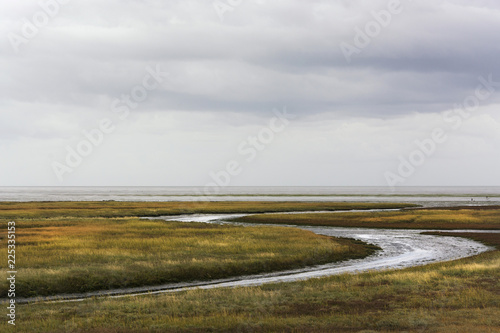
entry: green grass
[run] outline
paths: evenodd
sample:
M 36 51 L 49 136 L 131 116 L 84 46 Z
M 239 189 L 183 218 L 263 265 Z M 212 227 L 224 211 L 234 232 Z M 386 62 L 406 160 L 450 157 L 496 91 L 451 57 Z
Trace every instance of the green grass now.
M 196 223 L 167 222 L 159 220 L 89 218 L 81 219 L 52 219 L 37 221 L 21 220 L 16 223 L 17 260 L 18 264 L 17 297 L 29 297 L 143 286 L 150 286 L 173 282 L 213 279 L 294 268 L 365 256 L 374 252 L 371 246 L 363 246 L 351 240 L 335 240 L 306 231 L 281 227 L 250 227 Z M 7 297 L 7 279 L 1 279 L 0 297 Z M 7 240 L 3 232 L 0 248 L 7 248 Z M 0 256 L 0 266 L 6 267 L 7 256 Z
M 500 251 L 496 250 L 469 258 L 407 269 L 342 275 L 289 283 L 268 284 L 256 287 L 193 290 L 167 294 L 117 298 L 95 298 L 76 303 L 38 303 L 17 305 L 16 332 L 98 332 L 102 333 L 161 332 L 425 332 L 500 332 Z M 245 254 L 252 250 L 254 255 L 274 253 L 287 254 L 270 257 L 285 259 L 302 255 L 302 250 L 309 247 L 311 256 L 317 255 L 317 249 L 336 250 L 348 244 L 291 228 L 271 227 L 247 227 L 140 220 L 133 218 L 92 218 L 80 216 L 135 214 L 145 209 L 154 215 L 154 209 L 172 212 L 183 207 L 122 206 L 130 211 L 119 213 L 122 203 L 74 205 L 70 202 L 58 208 L 55 204 L 25 206 L 26 211 L 14 206 L 4 216 L 16 211 L 19 268 L 29 263 L 33 268 L 18 272 L 18 279 L 22 280 L 29 270 L 47 270 L 47 275 L 38 282 L 52 284 L 46 277 L 57 278 L 65 267 L 81 269 L 100 258 L 101 269 L 112 262 L 127 270 L 126 277 L 142 270 L 143 266 L 126 266 L 135 263 L 147 264 L 152 260 L 198 262 L 191 259 L 198 257 L 204 266 L 197 274 L 203 274 L 211 264 L 223 265 L 224 261 L 216 253 L 238 258 L 245 267 L 252 266 Z M 498 209 L 488 210 L 421 210 L 385 213 L 311 214 L 310 223 L 339 223 L 343 226 L 351 226 L 356 223 L 371 227 L 385 225 L 398 228 L 403 224 L 428 228 L 454 226 L 498 229 Z M 452 232 L 453 236 L 470 237 L 490 245 L 500 245 L 499 234 L 476 233 L 458 235 Z M 225 202 L 219 207 L 225 213 L 242 209 L 265 210 L 265 205 L 235 203 L 236 208 Z M 300 220 L 301 215 L 258 215 L 255 222 L 264 222 L 262 218 L 287 217 L 277 222 L 291 224 L 290 219 Z M 290 210 L 297 203 L 271 203 L 273 208 Z M 243 245 L 235 253 L 226 251 L 230 242 Z M 4 319 L 0 324 L 0 332 L 12 330 Z M 149 251 L 163 245 L 162 251 L 153 254 Z M 21 283 L 16 289 L 30 290 Z M 0 246 L 5 249 L 5 233 Z M 94 211 L 86 211 L 85 205 L 93 207 Z M 317 219 L 321 214 L 330 219 Z M 202 209 L 217 209 L 217 205 Z M 53 287 L 67 283 L 56 282 Z M 22 219 L 25 213 L 32 218 Z M 50 276 L 50 269 L 58 273 Z M 312 210 L 299 205 L 299 209 Z
M 336 276 L 291 283 L 269 284 L 258 287 L 205 290 L 194 290 L 156 296 L 129 297 L 117 299 L 104 298 L 92 299 L 77 303 L 58 303 L 34 304 L 18 306 L 19 319 L 16 328 L 23 332 L 268 332 L 469 332 L 498 332 L 500 325 L 500 251 L 493 251 L 465 259 L 400 270 Z
M 480 209 L 476 208 L 455 210 L 453 209 L 440 209 L 428 210 L 414 209 L 392 212 L 366 212 L 344 213 L 317 213 L 295 214 L 260 214 L 242 217 L 234 220 L 240 222 L 297 225 L 311 225 L 345 227 L 388 228 L 429 229 L 500 229 L 500 207 Z
M 107 202 L 6 202 L 0 202 L 0 219 L 27 219 L 61 217 L 127 217 L 171 215 L 201 213 L 250 213 L 273 212 L 300 211 L 337 210 L 414 207 L 417 205 L 396 203 L 353 203 L 331 202 L 244 202 L 238 201 L 232 202 L 124 202 L 107 201 Z
M 176 223 L 157 220 L 138 220 L 135 216 L 151 216 L 193 213 L 223 213 L 306 210 L 366 209 L 378 207 L 402 207 L 407 205 L 395 204 L 271 202 L 54 202 L 2 202 L 0 206 L 0 223 L 5 226 L 0 234 L 0 248 L 7 248 L 6 222 L 13 219 L 16 223 L 17 260 L 19 271 L 17 296 L 29 297 L 154 285 L 175 282 L 212 279 L 295 268 L 352 258 L 359 258 L 373 253 L 374 248 L 351 240 L 334 240 L 303 231 L 281 228 L 248 228 L 233 226 Z M 7 281 L 3 278 L 0 282 L 0 297 L 6 297 Z M 6 267 L 7 256 L 0 256 L 0 265 Z

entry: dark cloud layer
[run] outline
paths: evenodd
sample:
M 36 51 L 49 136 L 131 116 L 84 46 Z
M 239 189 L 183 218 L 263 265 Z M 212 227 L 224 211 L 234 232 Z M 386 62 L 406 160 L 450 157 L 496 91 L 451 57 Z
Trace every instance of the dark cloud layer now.
M 417 1 L 401 0 L 396 14 L 385 17 L 393 1 L 262 0 L 246 1 L 223 13 L 223 21 L 211 1 L 112 0 L 104 1 L 91 0 L 62 3 L 54 14 L 35 36 L 27 38 L 22 32 L 26 25 L 25 18 L 31 21 L 43 11 L 37 2 L 22 3 L 6 2 L 0 4 L 0 59 L 0 122 L 4 144 L 16 139 L 47 140 L 47 147 L 58 147 L 79 136 L 79 130 L 87 128 L 103 117 L 118 118 L 110 111 L 113 102 L 142 82 L 149 67 L 159 66 L 170 75 L 140 105 L 140 111 L 128 120 L 130 127 L 143 121 L 171 113 L 190 119 L 192 113 L 204 113 L 211 116 L 207 120 L 232 126 L 232 117 L 246 117 L 250 124 L 259 124 L 275 108 L 286 106 L 303 122 L 324 118 L 346 121 L 364 118 L 366 124 L 377 127 L 377 120 L 398 122 L 402 117 L 410 118 L 419 113 L 433 116 L 451 108 L 475 91 L 479 77 L 491 76 L 500 83 L 500 4 L 496 1 Z M 359 32 L 377 24 L 380 29 L 370 37 L 367 46 L 359 46 Z M 481 107 L 498 104 L 500 94 L 495 94 L 481 103 Z M 358 48 L 347 60 L 341 46 L 347 45 Z M 24 39 L 17 52 L 11 44 L 13 34 Z M 8 121 L 18 121 L 14 127 Z M 54 0 L 41 3 L 59 3 Z M 360 145 L 353 140 L 353 147 Z
M 158 63 L 177 74 L 169 85 L 177 88 L 175 93 L 165 92 L 154 107 L 216 110 L 219 102 L 221 111 L 233 108 L 244 111 L 258 110 L 263 104 L 277 104 L 287 100 L 309 112 L 341 112 L 344 105 L 355 105 L 351 112 L 362 113 L 367 105 L 392 105 L 390 101 L 411 106 L 400 108 L 403 113 L 413 109 L 417 100 L 423 104 L 419 111 L 439 111 L 428 106 L 451 103 L 462 94 L 472 90 L 478 75 L 493 73 L 499 76 L 500 36 L 494 32 L 500 29 L 500 5 L 490 2 L 425 1 L 416 3 L 401 0 L 401 9 L 361 53 L 353 55 L 351 63 L 347 63 L 339 47 L 342 42 L 354 45 L 357 26 L 363 31 L 366 24 L 374 20 L 371 13 L 386 10 L 388 1 L 376 1 L 367 6 L 361 3 L 350 5 L 344 2 L 320 1 L 305 1 L 247 2 L 224 14 L 224 23 L 220 20 L 209 2 L 146 1 L 69 3 L 63 7 L 55 18 L 28 44 L 20 46 L 21 52 L 14 58 L 8 44 L 3 45 L 3 71 L 9 79 L 2 90 L 2 99 L 19 101 L 44 99 L 58 103 L 71 102 L 71 94 L 81 94 L 91 99 L 97 95 L 113 98 L 128 86 L 136 84 L 148 64 Z M 23 11 L 27 18 L 34 9 Z

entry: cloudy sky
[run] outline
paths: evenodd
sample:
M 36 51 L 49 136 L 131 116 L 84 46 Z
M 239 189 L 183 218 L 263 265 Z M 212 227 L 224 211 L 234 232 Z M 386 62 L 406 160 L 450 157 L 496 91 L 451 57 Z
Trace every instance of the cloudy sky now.
M 418 1 L 376 0 L 219 0 L 73 0 L 1 1 L 0 7 L 0 186 L 28 186 L 119 185 L 198 186 L 213 183 L 224 185 L 368 185 L 500 185 L 500 4 L 493 0 Z

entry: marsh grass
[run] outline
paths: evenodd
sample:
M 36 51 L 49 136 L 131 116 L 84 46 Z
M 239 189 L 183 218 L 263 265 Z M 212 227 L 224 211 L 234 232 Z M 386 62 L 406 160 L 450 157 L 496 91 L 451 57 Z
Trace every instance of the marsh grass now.
M 334 210 L 393 208 L 415 207 L 417 205 L 394 203 L 353 203 L 331 202 L 223 202 L 125 202 L 106 201 L 108 202 L 0 202 L 0 219 L 24 219 L 66 217 L 126 217 L 171 215 L 201 213 L 253 213 L 270 212 Z
M 32 304 L 19 306 L 19 329 L 26 332 L 357 332 L 498 332 L 500 325 L 500 251 L 493 251 L 469 258 L 408 269 L 337 276 L 290 283 L 267 284 L 259 287 L 195 290 L 157 296 L 144 296 L 116 299 L 104 298 L 92 299 L 77 303 Z
M 118 298 L 95 298 L 76 303 L 36 303 L 17 306 L 16 330 L 20 332 L 86 332 L 103 333 L 160 332 L 411 332 L 498 332 L 500 325 L 500 251 L 496 250 L 465 259 L 400 270 L 341 275 L 289 283 L 268 284 L 256 287 L 192 290 L 168 294 Z M 224 254 L 223 237 L 240 244 L 238 227 L 227 229 L 228 235 L 223 235 L 227 227 L 196 224 L 183 224 L 125 218 L 117 219 L 62 217 L 54 213 L 58 206 L 51 207 L 45 212 L 35 205 L 32 211 L 23 212 L 35 218 L 26 220 L 17 219 L 21 255 L 26 250 L 33 249 L 20 262 L 36 254 L 35 247 L 51 251 L 53 244 L 57 249 L 54 253 L 66 254 L 74 259 L 81 255 L 88 260 L 103 256 L 120 264 L 129 256 L 135 256 L 139 264 L 151 247 L 162 246 L 157 238 L 161 234 L 166 241 L 172 240 L 189 257 L 197 254 L 197 247 L 207 245 Z M 454 228 L 498 226 L 498 211 L 487 212 L 458 211 L 405 211 L 396 213 L 346 214 L 324 214 L 328 219 L 311 218 L 311 223 L 339 223 L 341 227 L 354 225 L 401 227 L 402 223 L 407 225 L 446 229 L 446 222 L 454 224 Z M 263 244 L 275 249 L 274 240 L 284 237 L 303 247 L 309 237 L 313 248 L 317 248 L 322 241 L 310 234 L 281 234 L 290 229 L 262 227 L 245 229 L 255 231 L 256 242 L 242 242 L 252 249 L 251 244 Z M 83 212 L 66 206 L 58 212 L 75 216 L 118 214 L 119 207 L 108 208 L 96 207 L 96 212 Z M 498 234 L 453 235 L 469 236 L 491 245 L 499 244 Z M 39 260 L 47 260 L 39 269 L 63 270 L 40 253 L 31 263 L 34 267 Z M 297 219 L 297 215 L 257 216 L 256 222 L 264 222 L 263 217 L 283 217 Z M 227 206 L 223 212 L 234 212 L 243 207 L 233 208 Z M 332 245 L 330 239 L 323 238 L 328 250 Z M 138 236 L 148 242 L 133 243 Z M 294 252 L 293 248 L 285 247 L 287 255 Z M 169 260 L 175 262 L 177 255 L 170 254 Z M 158 253 L 153 255 L 160 261 L 165 259 Z M 0 324 L 0 330 L 7 326 L 5 319 Z M 270 253 L 263 248 L 259 248 L 258 253 Z M 333 249 L 343 246 L 341 239 Z M 47 213 L 53 218 L 41 219 Z M 264 209 L 253 204 L 252 209 Z M 280 220 L 284 223 L 291 224 L 290 220 Z M 63 262 L 67 256 L 56 259 Z M 280 209 L 293 210 L 281 205 Z M 190 242 L 191 236 L 198 240 Z M 95 236 L 86 238 L 89 233 Z
M 375 250 L 352 241 L 333 239 L 302 230 L 280 227 L 248 227 L 199 223 L 164 222 L 160 220 L 88 218 L 80 219 L 63 219 L 38 220 L 19 220 L 16 224 L 18 275 L 16 282 L 18 297 L 29 297 L 143 286 L 151 286 L 165 283 L 212 279 L 295 268 L 369 255 Z M 1 297 L 6 297 L 7 282 L 5 278 L 1 282 Z M 6 248 L 6 238 L 0 240 L 0 248 Z M 6 257 L 0 257 L 0 265 L 5 266 Z
M 443 209 L 429 210 L 411 209 L 402 211 L 390 212 L 364 212 L 342 213 L 318 213 L 296 214 L 262 214 L 247 216 L 235 219 L 234 221 L 250 223 L 285 224 L 300 225 L 312 225 L 346 227 L 389 228 L 428 229 L 500 229 L 500 208 L 491 209 L 493 208 L 482 209 Z

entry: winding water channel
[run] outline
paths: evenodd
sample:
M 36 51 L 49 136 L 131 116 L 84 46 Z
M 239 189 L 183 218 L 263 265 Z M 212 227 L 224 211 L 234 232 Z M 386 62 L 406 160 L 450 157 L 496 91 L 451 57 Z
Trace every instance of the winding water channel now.
M 355 273 L 372 270 L 403 268 L 462 258 L 478 254 L 490 250 L 487 246 L 471 240 L 457 237 L 422 235 L 422 232 L 430 230 L 386 229 L 347 228 L 317 226 L 289 226 L 311 231 L 317 234 L 329 236 L 353 238 L 377 245 L 382 249 L 369 257 L 299 269 L 270 273 L 199 282 L 179 283 L 145 287 L 109 290 L 105 291 L 37 298 L 18 299 L 17 302 L 50 301 L 64 302 L 75 301 L 81 301 L 89 297 L 102 296 L 115 297 L 136 296 L 144 294 L 155 294 L 181 291 L 198 288 L 203 289 L 245 286 L 254 286 L 267 283 L 288 282 L 345 273 Z M 217 223 L 234 223 L 229 220 L 250 214 L 198 214 L 150 218 L 171 221 Z M 476 232 L 473 230 L 454 230 L 461 231 Z M 480 232 L 500 232 L 500 231 L 485 231 Z M 241 225 L 247 225 L 242 223 L 236 223 Z
M 475 241 L 458 237 L 449 237 L 426 235 L 420 233 L 433 230 L 385 229 L 350 228 L 317 226 L 300 226 L 288 225 L 293 227 L 311 231 L 317 234 L 336 237 L 342 237 L 358 239 L 378 246 L 383 249 L 371 256 L 361 259 L 349 260 L 338 263 L 325 264 L 298 270 L 283 271 L 277 274 L 267 274 L 242 278 L 238 281 L 223 286 L 246 286 L 274 282 L 285 282 L 350 272 L 411 267 L 437 262 L 458 259 L 478 254 L 492 249 Z M 229 220 L 246 215 L 244 214 L 206 215 L 189 215 L 159 218 L 172 221 L 218 223 L 234 223 Z M 453 230 L 457 232 L 476 232 L 476 230 Z M 257 225 L 253 224 L 236 223 L 242 225 Z M 480 231 L 484 232 L 500 232 L 498 231 Z

